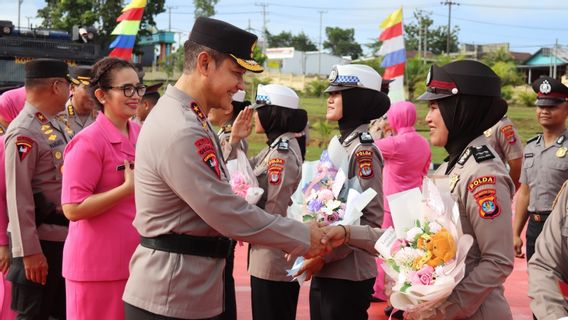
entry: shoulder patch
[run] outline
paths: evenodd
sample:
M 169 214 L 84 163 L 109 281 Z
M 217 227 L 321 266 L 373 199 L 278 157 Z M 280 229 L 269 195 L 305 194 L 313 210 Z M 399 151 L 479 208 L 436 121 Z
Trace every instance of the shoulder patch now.
M 539 134 L 527 140 L 527 144 L 533 142 L 533 141 L 537 141 L 540 137 L 541 135 Z
M 474 179 L 471 183 L 468 184 L 468 191 L 472 192 L 479 187 L 483 185 L 489 184 L 493 184 L 493 186 L 496 182 L 496 177 L 494 176 L 481 176 L 483 177 L 478 177 Z
M 195 141 L 195 146 L 199 155 L 202 159 L 202 160 L 217 176 L 219 179 L 221 176 L 220 171 L 220 167 L 213 143 L 212 143 L 211 139 L 207 138 L 202 138 Z
M 361 132 L 359 135 L 359 139 L 361 143 L 367 144 L 369 143 L 373 143 L 374 141 L 371 134 L 368 132 Z
M 496 194 L 496 189 L 483 189 L 474 194 L 474 197 L 479 208 L 479 214 L 482 219 L 489 220 L 494 219 L 500 215 L 501 211 L 500 207 L 497 201 Z
M 501 133 L 505 136 L 506 141 L 510 144 L 515 144 L 517 140 L 516 137 L 514 129 L 512 125 L 506 125 L 500 129 Z
M 475 159 L 478 163 L 495 158 L 495 156 L 489 149 L 486 145 L 482 145 L 482 146 L 473 147 L 472 149 L 472 153 Z
M 32 149 L 34 140 L 26 136 L 18 136 L 16 139 L 16 145 L 18 154 L 20 161 L 24 160 L 24 159 L 29 153 Z
M 274 158 L 269 160 L 268 165 L 268 175 L 267 173 L 268 179 L 270 184 L 275 185 L 279 185 L 282 181 L 282 173 L 284 169 L 285 160 L 281 158 Z
M 356 162 L 357 168 L 357 173 L 360 178 L 365 179 L 369 179 L 374 176 L 374 172 L 372 156 L 373 156 L 373 151 L 369 150 L 360 150 L 355 153 Z

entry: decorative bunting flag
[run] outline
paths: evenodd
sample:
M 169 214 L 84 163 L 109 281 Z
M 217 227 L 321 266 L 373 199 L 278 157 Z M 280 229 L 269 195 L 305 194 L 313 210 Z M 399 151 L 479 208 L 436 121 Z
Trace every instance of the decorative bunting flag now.
M 392 102 L 404 101 L 404 73 L 406 58 L 406 52 L 404 44 L 403 31 L 403 13 L 402 7 L 390 15 L 380 24 L 380 28 L 384 30 L 379 37 L 379 40 L 383 42 L 378 54 L 384 57 L 380 66 L 385 68 L 383 78 L 393 80 L 390 84 L 389 96 Z
M 130 61 L 132 56 L 132 53 L 136 38 L 138 32 L 145 7 L 147 3 L 147 0 L 132 0 L 122 11 L 122 13 L 116 20 L 118 24 L 112 32 L 111 35 L 117 35 L 114 41 L 110 44 L 109 48 L 113 50 L 109 54 L 109 56 L 121 58 Z

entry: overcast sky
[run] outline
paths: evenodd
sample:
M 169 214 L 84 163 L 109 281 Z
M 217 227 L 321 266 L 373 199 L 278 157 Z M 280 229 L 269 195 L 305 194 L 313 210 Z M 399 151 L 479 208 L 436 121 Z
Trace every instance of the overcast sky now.
M 220 0 L 216 7 L 216 18 L 224 20 L 243 28 L 251 27 L 254 33 L 260 34 L 263 27 L 262 4 L 266 4 L 267 29 L 273 34 L 281 31 L 304 32 L 317 44 L 319 43 L 320 25 L 320 15 L 319 11 L 323 11 L 323 30 L 327 26 L 335 26 L 343 28 L 354 28 L 356 40 L 360 43 L 369 43 L 380 34 L 379 25 L 384 18 L 402 5 L 404 10 L 404 23 L 415 21 L 412 14 L 415 9 L 431 11 L 435 26 L 442 25 L 446 26 L 448 22 L 448 6 L 442 5 L 445 0 L 432 1 L 424 0 L 396 0 L 386 1 L 366 0 L 332 1 L 313 0 L 309 1 L 295 0 L 280 1 L 272 0 L 245 1 L 241 0 Z M 461 5 L 452 6 L 452 26 L 460 26 L 459 42 L 482 44 L 508 42 L 512 51 L 517 51 L 533 53 L 541 47 L 554 45 L 557 39 L 560 46 L 568 47 L 568 2 L 555 0 L 501 0 L 497 1 L 453 0 Z M 179 37 L 186 38 L 194 20 L 192 1 L 184 0 L 166 0 L 166 6 L 171 7 L 171 30 L 180 33 Z M 45 6 L 44 0 L 24 0 L 21 7 L 20 22 L 22 27 L 27 26 L 29 22 L 34 25 L 40 23 L 40 19 L 35 18 L 37 10 Z M 18 15 L 18 0 L 0 0 L 3 9 L 0 13 L 0 20 L 12 20 L 16 26 Z M 167 11 L 157 17 L 158 29 L 165 30 L 169 29 L 169 15 Z M 325 31 L 322 31 L 322 41 L 325 40 Z

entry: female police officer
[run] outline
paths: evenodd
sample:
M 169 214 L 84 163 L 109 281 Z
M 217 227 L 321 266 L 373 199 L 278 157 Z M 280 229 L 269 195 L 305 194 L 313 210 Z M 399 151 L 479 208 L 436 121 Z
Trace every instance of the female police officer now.
M 417 99 L 428 101 L 429 109 L 426 120 L 430 129 L 430 140 L 434 146 L 443 146 L 450 155 L 438 170 L 436 174 L 449 175 L 449 187 L 452 197 L 458 204 L 463 232 L 472 235 L 475 241 L 466 258 L 466 276 L 456 287 L 444 305 L 446 319 L 512 319 L 511 311 L 503 294 L 503 284 L 513 268 L 513 244 L 511 222 L 511 200 L 515 187 L 503 164 L 482 133 L 491 127 L 501 119 L 507 110 L 507 103 L 500 98 L 500 79 L 490 68 L 479 62 L 463 60 L 451 63 L 442 67 L 432 66 L 427 81 L 427 91 Z
M 340 132 L 338 149 L 343 149 L 348 158 L 347 179 L 349 188 L 364 190 L 371 188 L 377 192 L 377 196 L 364 209 L 360 224 L 378 228 L 382 224 L 383 215 L 382 170 L 383 163 L 381 154 L 374 144 L 371 135 L 367 132 L 369 121 L 384 116 L 390 105 L 390 101 L 384 93 L 380 92 L 381 84 L 381 76 L 371 67 L 364 65 L 335 66 L 329 77 L 330 85 L 326 90 L 330 95 L 327 102 L 327 120 L 338 122 Z M 302 269 L 315 274 L 310 290 L 310 309 L 311 319 L 367 319 L 367 311 L 376 275 L 376 266 L 374 258 L 367 253 L 342 246 L 323 258 L 319 257 L 306 261 Z M 329 144 L 330 155 L 334 153 L 333 143 Z

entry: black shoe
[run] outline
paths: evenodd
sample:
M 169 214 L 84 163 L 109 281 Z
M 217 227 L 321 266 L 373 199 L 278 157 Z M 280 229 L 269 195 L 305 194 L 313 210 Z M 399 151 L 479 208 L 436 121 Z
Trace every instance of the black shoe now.
M 402 320 L 403 318 L 403 313 L 405 313 L 401 310 L 397 310 L 396 312 L 393 312 L 394 308 L 391 306 L 387 306 L 386 308 L 385 306 L 384 312 L 387 317 L 392 317 L 393 319 L 397 319 Z

